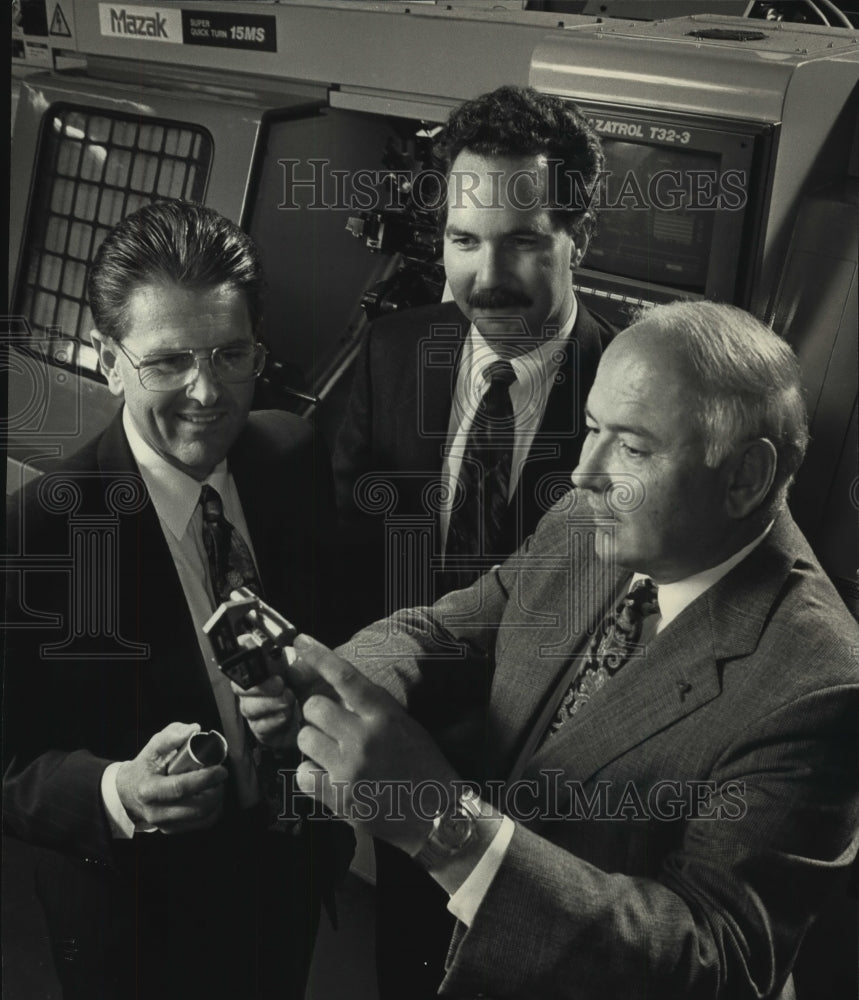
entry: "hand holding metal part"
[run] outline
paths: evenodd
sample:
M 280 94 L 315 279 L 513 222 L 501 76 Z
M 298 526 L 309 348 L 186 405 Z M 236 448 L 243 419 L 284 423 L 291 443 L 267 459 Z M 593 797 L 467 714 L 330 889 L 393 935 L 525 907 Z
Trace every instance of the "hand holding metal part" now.
M 300 714 L 295 695 L 284 678 L 295 655 L 292 644 L 297 632 L 292 624 L 246 587 L 231 592 L 231 601 L 223 602 L 202 629 L 210 641 L 220 669 L 231 681 L 241 712 L 259 743 L 274 750 L 283 750 L 294 746 L 300 722 Z
M 293 641 L 297 633 L 294 626 L 249 589 L 245 587 L 232 591 L 230 601 L 223 602 L 202 628 L 208 637 L 220 670 L 242 689 L 247 690 L 262 683 L 270 677 L 282 674 L 284 652 L 288 663 Z
M 220 734 L 200 732 L 200 725 L 174 722 L 152 736 L 134 759 L 122 763 L 116 775 L 116 789 L 121 803 L 130 819 L 141 828 L 157 829 L 165 833 L 183 833 L 212 826 L 221 815 L 227 771 L 221 764 L 226 752 L 226 742 Z
M 206 732 L 198 731 L 190 734 L 184 745 L 169 762 L 165 770 L 168 775 L 185 773 L 223 764 L 228 754 L 228 748 L 227 741 L 221 733 L 215 730 Z

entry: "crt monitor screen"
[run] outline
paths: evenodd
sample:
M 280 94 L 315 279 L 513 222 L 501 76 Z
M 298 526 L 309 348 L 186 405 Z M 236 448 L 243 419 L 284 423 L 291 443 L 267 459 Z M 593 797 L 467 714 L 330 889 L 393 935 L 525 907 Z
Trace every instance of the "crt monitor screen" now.
M 625 281 L 668 293 L 700 295 L 743 303 L 746 263 L 754 257 L 754 235 L 747 226 L 759 203 L 769 144 L 768 129 L 752 123 L 583 103 L 581 107 L 602 139 L 606 163 L 594 196 L 598 212 L 597 229 L 584 262 L 585 270 L 622 286 Z
M 609 140 L 604 143 L 607 169 L 599 190 L 599 212 L 597 232 L 588 252 L 587 267 L 608 271 L 625 277 L 700 293 L 705 291 L 714 224 L 715 204 L 731 197 L 731 191 L 719 191 L 719 155 L 711 152 L 641 145 L 620 140 Z

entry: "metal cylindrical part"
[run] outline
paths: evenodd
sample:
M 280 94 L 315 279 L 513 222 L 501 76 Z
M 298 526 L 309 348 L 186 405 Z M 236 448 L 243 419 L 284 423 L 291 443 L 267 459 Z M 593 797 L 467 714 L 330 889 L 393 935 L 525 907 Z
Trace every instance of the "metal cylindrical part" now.
M 167 774 L 177 774 L 221 764 L 226 758 L 228 751 L 228 744 L 223 735 L 216 730 L 205 732 L 198 732 L 191 735 L 181 749 L 167 767 Z

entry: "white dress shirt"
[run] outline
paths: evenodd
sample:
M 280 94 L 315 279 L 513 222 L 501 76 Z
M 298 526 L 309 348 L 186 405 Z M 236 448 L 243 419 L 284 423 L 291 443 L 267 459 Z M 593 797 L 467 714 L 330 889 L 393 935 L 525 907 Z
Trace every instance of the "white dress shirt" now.
M 750 543 L 716 566 L 707 569 L 685 579 L 658 587 L 659 614 L 646 619 L 642 638 L 644 642 L 660 632 L 697 598 L 714 585 L 752 552 L 764 539 L 772 528 L 772 521 L 763 532 Z M 448 911 L 469 927 L 478 909 L 503 861 L 515 829 L 514 821 L 505 815 L 501 826 L 487 849 L 473 870 L 448 902 Z M 646 578 L 644 574 L 635 573 L 629 582 L 628 589 L 638 580 Z M 562 697 L 567 685 L 558 694 Z
M 509 389 L 515 424 L 508 502 L 514 494 L 534 439 L 542 421 L 555 377 L 564 357 L 565 348 L 577 318 L 577 300 L 573 297 L 572 309 L 566 321 L 554 336 L 525 353 L 504 359 L 510 361 L 516 378 Z M 442 468 L 442 482 L 447 485 L 446 502 L 440 512 L 441 540 L 445 544 L 462 461 L 471 427 L 479 404 L 490 384 L 484 373 L 488 366 L 502 358 L 472 323 L 461 352 L 453 395 Z
M 689 605 L 741 562 L 764 540 L 770 531 L 774 522 L 770 522 L 761 534 L 722 563 L 681 580 L 658 586 L 659 615 L 653 617 L 655 627 L 654 634 L 658 634 Z M 646 578 L 644 574 L 635 573 L 630 582 L 630 587 L 639 580 Z
M 123 409 L 123 426 L 131 451 L 148 491 L 177 571 L 196 630 L 201 653 L 207 669 L 228 747 L 240 805 L 244 808 L 255 804 L 261 797 L 256 771 L 251 757 L 247 731 L 228 678 L 221 673 L 202 630 L 218 603 L 215 599 L 202 532 L 203 521 L 199 498 L 204 482 L 214 488 L 221 497 L 225 516 L 244 539 L 256 561 L 247 525 L 233 478 L 224 459 L 202 483 L 167 462 L 146 443 L 134 425 L 127 408 Z M 120 802 L 116 786 L 116 775 L 122 762 L 115 762 L 106 769 L 101 784 L 102 796 L 114 836 L 132 837 L 136 827 Z

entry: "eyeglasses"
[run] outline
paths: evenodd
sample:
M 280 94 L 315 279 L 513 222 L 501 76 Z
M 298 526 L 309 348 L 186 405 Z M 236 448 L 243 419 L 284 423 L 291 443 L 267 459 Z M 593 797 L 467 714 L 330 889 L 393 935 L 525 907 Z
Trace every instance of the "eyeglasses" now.
M 238 344 L 214 348 L 208 351 L 191 349 L 137 358 L 118 341 L 114 341 L 137 373 L 141 384 L 145 389 L 156 392 L 181 389 L 193 383 L 198 376 L 201 362 L 207 361 L 214 377 L 222 383 L 240 383 L 253 380 L 261 374 L 268 351 L 263 344 Z

